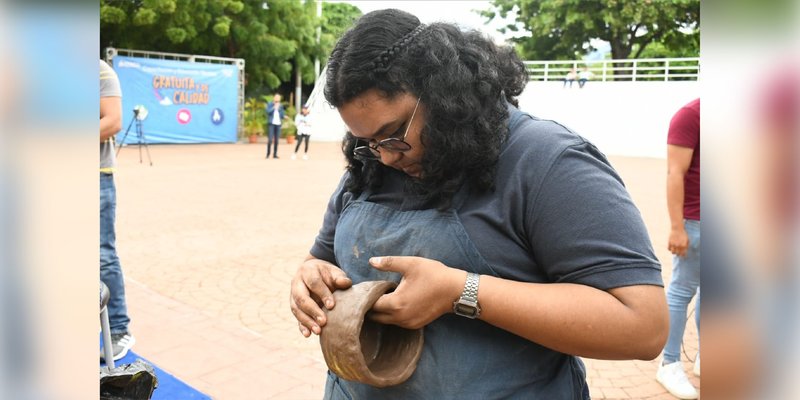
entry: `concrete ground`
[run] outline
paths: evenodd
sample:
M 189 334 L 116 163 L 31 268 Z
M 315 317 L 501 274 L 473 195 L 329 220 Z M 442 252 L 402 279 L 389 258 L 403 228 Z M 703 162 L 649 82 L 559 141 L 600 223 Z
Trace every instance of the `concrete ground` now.
M 327 202 L 344 169 L 338 143 L 311 143 L 308 161 L 289 159 L 294 147 L 281 142 L 278 159 L 264 159 L 265 144 L 173 145 L 149 146 L 154 166 L 149 166 L 146 152 L 141 165 L 137 145 L 121 148 L 116 179 L 118 194 L 117 225 L 118 250 L 125 274 L 131 329 L 138 340 L 134 350 L 184 381 L 216 399 L 321 399 L 326 369 L 316 336 L 302 338 L 288 306 L 289 284 L 293 272 L 310 247 L 320 225 Z M 610 157 L 643 214 L 667 283 L 671 273 L 671 256 L 666 250 L 668 227 L 665 199 L 665 163 L 662 159 Z M 587 359 L 588 379 L 594 399 L 673 399 L 654 379 L 658 361 L 603 361 Z M 697 333 L 694 323 L 687 324 L 686 354 L 693 359 L 697 351 Z M 699 387 L 699 379 L 690 375 L 694 384 Z M 685 361 L 686 370 L 690 372 L 692 363 Z

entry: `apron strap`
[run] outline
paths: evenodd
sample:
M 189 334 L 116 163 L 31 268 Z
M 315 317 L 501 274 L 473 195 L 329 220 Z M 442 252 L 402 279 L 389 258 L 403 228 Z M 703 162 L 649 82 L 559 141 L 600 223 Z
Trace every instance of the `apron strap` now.
M 451 208 L 455 211 L 459 210 L 463 205 L 466 201 L 469 196 L 469 185 L 466 183 L 462 183 L 458 191 L 454 194 L 451 205 Z
M 371 189 L 367 188 L 365 188 L 357 198 L 356 200 L 359 201 L 365 202 L 367 199 L 372 193 Z

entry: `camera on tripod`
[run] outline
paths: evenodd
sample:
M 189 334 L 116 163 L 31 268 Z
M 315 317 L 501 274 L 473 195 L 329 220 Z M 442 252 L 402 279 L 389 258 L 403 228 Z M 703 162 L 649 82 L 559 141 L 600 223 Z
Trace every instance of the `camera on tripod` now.
M 150 157 L 149 148 L 143 130 L 142 121 L 147 118 L 148 112 L 146 108 L 142 105 L 136 105 L 133 109 L 134 117 L 131 121 L 122 138 L 120 145 L 117 149 L 117 156 L 123 145 L 126 145 L 126 139 L 131 128 L 135 124 L 135 131 L 139 148 L 139 153 L 140 163 L 142 163 L 142 153 L 141 149 L 143 144 L 144 146 L 151 166 L 153 165 Z
M 133 108 L 134 118 L 140 121 L 142 121 L 146 118 L 148 114 L 148 110 L 142 105 L 137 105 Z

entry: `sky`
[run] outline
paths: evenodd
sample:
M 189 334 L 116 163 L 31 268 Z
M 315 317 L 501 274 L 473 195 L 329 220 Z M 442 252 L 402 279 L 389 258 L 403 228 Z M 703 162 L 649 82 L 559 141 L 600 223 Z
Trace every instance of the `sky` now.
M 513 11 L 505 18 L 496 17 L 491 21 L 487 23 L 485 18 L 480 16 L 475 10 L 486 10 L 491 8 L 491 1 L 473 0 L 444 1 L 440 0 L 424 1 L 420 0 L 392 1 L 377 1 L 361 0 L 339 1 L 334 0 L 333 2 L 342 2 L 354 5 L 360 9 L 364 14 L 376 10 L 390 8 L 400 9 L 415 15 L 424 23 L 429 23 L 439 21 L 455 23 L 463 27 L 477 29 L 494 38 L 495 42 L 500 43 L 513 36 L 524 36 L 524 33 L 505 34 L 498 32 L 498 29 L 513 23 L 517 13 Z M 606 53 L 610 52 L 610 44 L 593 38 L 592 45 L 598 50 L 583 58 L 590 60 L 604 59 Z
M 513 14 L 504 20 L 498 17 L 485 25 L 485 19 L 473 10 L 485 10 L 491 8 L 491 2 L 478 0 L 466 1 L 443 1 L 439 0 L 429 1 L 354 1 L 341 1 L 352 4 L 365 13 L 381 9 L 394 8 L 403 10 L 415 15 L 424 23 L 429 23 L 438 21 L 455 23 L 463 27 L 477 29 L 491 36 L 497 41 L 503 41 L 506 37 L 497 31 L 497 29 L 513 22 Z

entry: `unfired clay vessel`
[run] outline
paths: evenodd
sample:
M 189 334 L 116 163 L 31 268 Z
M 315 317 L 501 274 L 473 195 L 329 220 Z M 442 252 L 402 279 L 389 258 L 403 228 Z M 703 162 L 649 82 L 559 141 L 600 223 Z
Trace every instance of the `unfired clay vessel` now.
M 380 296 L 391 291 L 396 287 L 396 283 L 389 281 L 369 281 L 357 284 L 346 290 L 334 292 L 335 308 L 326 311 L 327 323 L 320 334 L 320 343 L 324 357 L 329 369 L 344 379 L 363 383 L 378 387 L 384 387 L 400 384 L 409 378 L 415 369 L 423 347 L 423 329 L 411 330 L 392 325 L 379 324 L 364 317 Z

